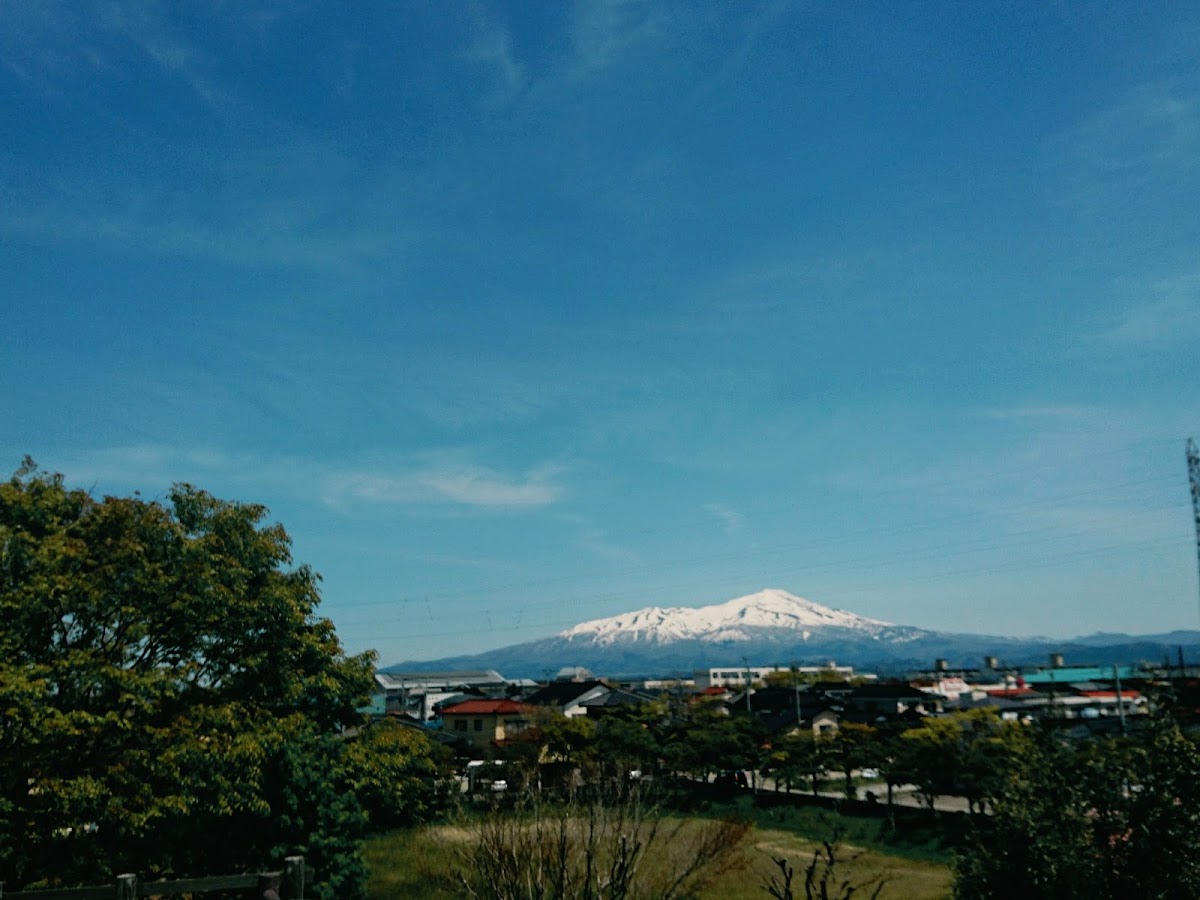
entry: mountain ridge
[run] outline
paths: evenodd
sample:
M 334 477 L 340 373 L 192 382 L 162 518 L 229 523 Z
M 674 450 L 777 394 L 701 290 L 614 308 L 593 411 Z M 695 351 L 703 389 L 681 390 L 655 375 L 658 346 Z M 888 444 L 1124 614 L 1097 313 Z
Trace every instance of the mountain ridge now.
M 944 632 L 891 623 L 822 605 L 777 588 L 768 588 L 724 602 L 697 607 L 647 607 L 613 616 L 581 622 L 549 637 L 475 654 L 393 664 L 384 671 L 425 671 L 464 668 L 494 669 L 516 677 L 543 677 L 565 666 L 582 666 L 606 676 L 663 675 L 690 675 L 695 669 L 745 664 L 748 659 L 759 665 L 821 665 L 831 662 L 890 673 L 932 667 L 937 658 L 956 668 L 980 667 L 984 656 L 996 656 L 1002 665 L 1046 664 L 1051 653 L 1061 653 L 1077 662 L 1105 665 L 1145 661 L 1159 663 L 1175 654 L 1177 644 L 1200 647 L 1200 632 L 1179 631 L 1144 637 L 1100 634 L 1067 640 L 1038 637 L 1025 638 Z M 1161 640 L 1178 635 L 1178 643 Z

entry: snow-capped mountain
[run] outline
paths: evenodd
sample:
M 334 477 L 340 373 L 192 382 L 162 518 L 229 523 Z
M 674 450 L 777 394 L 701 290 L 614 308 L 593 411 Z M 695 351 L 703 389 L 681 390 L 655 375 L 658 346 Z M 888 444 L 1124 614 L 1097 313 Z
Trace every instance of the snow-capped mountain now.
M 495 669 L 510 677 L 539 677 L 565 666 L 583 666 L 600 675 L 691 675 L 694 670 L 712 666 L 738 665 L 750 659 L 760 665 L 821 665 L 831 661 L 886 673 L 931 667 L 936 659 L 945 659 L 951 667 L 980 667 L 984 656 L 995 656 L 1009 666 L 1046 661 L 1049 652 L 1064 653 L 1071 662 L 1101 664 L 1158 661 L 1176 651 L 1153 637 L 1140 639 L 1123 636 L 1102 644 L 1107 635 L 1072 641 L 941 632 L 881 621 L 815 603 L 782 590 L 768 589 L 717 604 L 698 607 L 650 608 L 580 623 L 553 637 L 500 648 L 477 655 L 398 663 L 388 668 L 397 671 Z
M 571 641 L 584 641 L 603 646 L 617 643 L 642 641 L 664 644 L 682 640 L 697 640 L 717 642 L 751 640 L 759 636 L 759 629 L 780 630 L 790 637 L 808 640 L 814 633 L 830 629 L 846 629 L 874 637 L 892 624 L 817 604 L 779 589 L 767 589 L 719 604 L 696 608 L 680 607 L 669 608 L 649 607 L 637 611 L 581 623 L 559 633 L 557 637 Z

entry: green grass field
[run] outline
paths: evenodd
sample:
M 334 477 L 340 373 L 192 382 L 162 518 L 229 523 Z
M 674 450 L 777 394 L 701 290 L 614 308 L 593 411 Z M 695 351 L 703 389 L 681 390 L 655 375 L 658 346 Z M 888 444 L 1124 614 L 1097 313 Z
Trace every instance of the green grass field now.
M 896 835 L 891 843 L 881 838 L 879 821 L 856 819 L 804 808 L 755 812 L 756 827 L 749 833 L 735 866 L 718 877 L 701 895 L 705 900 L 770 900 L 763 884 L 776 870 L 771 857 L 785 857 L 798 872 L 794 886 L 798 897 L 803 897 L 803 870 L 812 858 L 817 840 L 832 836 L 836 829 L 841 835 L 839 875 L 859 884 L 882 875 L 887 880 L 880 900 L 943 900 L 951 895 L 952 876 L 947 853 L 926 835 L 911 843 Z M 473 838 L 469 826 L 435 825 L 424 828 L 392 832 L 369 839 L 364 850 L 371 873 L 367 891 L 371 900 L 395 900 L 399 898 L 425 898 L 450 900 L 463 895 L 454 885 L 452 874 L 462 848 Z
M 900 808 L 896 810 L 894 827 L 886 817 L 840 814 L 820 807 L 783 805 L 772 807 L 756 807 L 750 797 L 742 797 L 730 804 L 706 804 L 701 815 L 747 819 L 763 830 L 781 830 L 812 841 L 821 841 L 835 837 L 855 846 L 866 848 L 882 855 L 933 863 L 948 867 L 953 859 L 953 844 L 963 836 L 955 830 L 965 827 L 960 819 L 947 818 L 933 825 L 924 813 Z

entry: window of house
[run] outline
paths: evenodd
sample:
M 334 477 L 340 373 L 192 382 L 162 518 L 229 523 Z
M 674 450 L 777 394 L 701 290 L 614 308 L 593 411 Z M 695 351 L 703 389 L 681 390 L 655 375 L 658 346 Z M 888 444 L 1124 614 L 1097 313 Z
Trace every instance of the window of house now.
M 483 720 L 479 718 L 474 719 L 474 730 L 477 732 L 481 732 L 483 729 Z
M 455 730 L 460 731 L 467 731 L 467 724 L 466 720 L 458 719 L 454 723 Z

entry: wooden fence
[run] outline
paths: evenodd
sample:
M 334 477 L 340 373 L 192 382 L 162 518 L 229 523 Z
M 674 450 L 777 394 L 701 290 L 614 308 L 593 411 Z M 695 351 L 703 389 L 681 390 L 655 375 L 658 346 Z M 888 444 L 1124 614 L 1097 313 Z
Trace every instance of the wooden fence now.
M 305 900 L 305 885 L 312 882 L 313 869 L 306 867 L 302 855 L 285 858 L 283 871 L 140 882 L 135 874 L 123 874 L 118 876 L 115 882 L 105 885 L 61 889 L 57 888 L 6 892 L 0 882 L 0 900 L 135 900 L 146 897 L 168 897 L 186 894 L 192 895 L 224 891 L 244 891 L 257 900 Z

